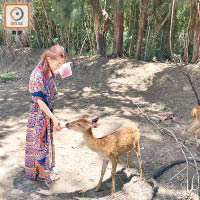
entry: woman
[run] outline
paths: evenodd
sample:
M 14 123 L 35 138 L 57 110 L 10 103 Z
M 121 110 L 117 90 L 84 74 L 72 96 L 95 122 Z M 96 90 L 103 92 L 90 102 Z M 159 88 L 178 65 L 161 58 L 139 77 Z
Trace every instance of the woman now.
M 58 93 L 56 88 L 55 81 L 56 77 L 55 72 L 60 68 L 62 64 L 66 62 L 66 55 L 65 51 L 63 47 L 58 45 L 53 46 L 42 54 L 40 63 L 38 65 L 33 71 L 30 78 L 29 87 L 29 91 L 32 96 L 32 101 L 29 112 L 28 124 L 26 136 L 25 163 L 26 176 L 35 181 L 38 177 L 46 180 L 47 183 L 51 183 L 59 178 L 53 171 L 53 167 L 55 167 L 55 155 L 53 137 L 53 128 L 57 131 L 61 131 L 61 126 L 59 121 L 54 114 L 53 110 L 55 98 L 56 94 Z

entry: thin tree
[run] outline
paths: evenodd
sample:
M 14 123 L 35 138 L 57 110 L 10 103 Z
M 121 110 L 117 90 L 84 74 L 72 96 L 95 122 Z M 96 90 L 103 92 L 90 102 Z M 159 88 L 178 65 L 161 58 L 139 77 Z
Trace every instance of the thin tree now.
M 170 48 L 171 58 L 175 61 L 176 61 L 174 57 L 173 49 L 172 42 L 172 34 L 173 28 L 174 18 L 174 14 L 175 0 L 172 0 L 171 16 L 170 31 L 170 36 L 169 40 L 170 38 L 169 44 L 170 42 Z
M 195 19 L 194 32 L 193 46 L 193 50 L 192 61 L 190 62 L 194 63 L 198 60 L 199 56 L 199 45 L 200 29 L 200 2 L 196 2 L 195 7 L 195 14 L 196 12 L 195 16 L 196 15 Z
M 140 19 L 139 30 L 138 35 L 137 46 L 135 58 L 137 59 L 141 59 L 141 54 L 142 46 L 144 31 L 146 21 L 147 17 L 147 12 L 148 4 L 149 0 L 143 0 L 141 6 L 141 12 Z
M 192 24 L 193 8 L 193 0 L 190 0 L 190 15 L 188 24 L 186 32 L 186 36 L 184 48 L 184 59 L 187 64 L 189 61 L 189 57 L 188 53 L 189 51 L 190 37 L 190 33 Z

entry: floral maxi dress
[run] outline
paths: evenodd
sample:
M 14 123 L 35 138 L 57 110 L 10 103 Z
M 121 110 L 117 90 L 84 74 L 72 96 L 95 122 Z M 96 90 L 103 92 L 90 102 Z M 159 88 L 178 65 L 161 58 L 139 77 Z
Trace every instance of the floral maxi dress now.
M 53 181 L 51 178 L 51 173 L 55 164 L 55 150 L 53 140 L 53 125 L 51 120 L 39 107 L 37 100 L 40 99 L 45 103 L 53 113 L 53 108 L 56 94 L 58 93 L 56 88 L 55 81 L 55 74 L 52 73 L 51 76 L 44 76 L 41 63 L 33 70 L 30 78 L 29 85 L 29 91 L 32 96 L 32 102 L 30 106 L 28 122 L 26 136 L 25 159 L 25 168 L 26 176 L 32 180 L 36 180 L 38 174 L 36 166 L 36 160 L 44 171 L 44 175 L 47 183 L 51 183 Z

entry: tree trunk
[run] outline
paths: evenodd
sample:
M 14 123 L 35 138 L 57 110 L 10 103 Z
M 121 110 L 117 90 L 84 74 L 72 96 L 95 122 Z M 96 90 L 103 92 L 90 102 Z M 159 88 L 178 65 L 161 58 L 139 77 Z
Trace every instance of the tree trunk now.
M 100 40 L 101 36 L 101 27 L 100 18 L 97 12 L 95 10 L 94 13 L 94 27 L 96 40 L 97 46 L 97 54 L 101 54 L 101 44 Z
M 111 22 L 107 12 L 103 9 L 101 8 L 100 1 L 98 0 L 89 0 L 89 4 L 91 5 L 93 11 L 94 21 L 94 27 L 96 40 L 97 46 L 97 54 L 104 56 L 106 55 L 106 38 L 107 32 L 110 26 Z
M 192 61 L 190 62 L 194 63 L 198 60 L 199 56 L 199 45 L 200 29 L 200 3 L 196 3 L 196 9 L 195 7 L 196 15 L 195 20 L 194 33 L 193 46 L 193 50 Z
M 122 7 L 123 9 L 123 1 L 120 0 L 120 2 L 118 4 L 114 14 L 114 55 L 117 56 L 121 57 L 123 54 L 123 27 L 124 15 Z
M 141 53 L 143 38 L 144 29 L 147 16 L 147 12 L 148 2 L 150 0 L 143 0 L 141 10 L 140 20 L 139 29 L 138 36 L 137 45 L 136 54 L 135 58 L 137 59 L 141 59 Z
M 174 14 L 175 0 L 172 0 L 171 14 L 171 18 L 170 31 L 169 43 L 171 56 L 171 59 L 175 61 L 176 62 L 174 55 L 172 43 L 172 36 L 173 28 L 174 18 Z
M 190 15 L 188 24 L 187 28 L 186 33 L 184 48 L 184 60 L 187 64 L 189 60 L 189 54 L 188 56 L 189 49 L 190 37 L 190 33 L 192 22 L 191 24 L 192 20 L 193 7 L 193 3 L 192 1 L 194 0 L 190 0 Z

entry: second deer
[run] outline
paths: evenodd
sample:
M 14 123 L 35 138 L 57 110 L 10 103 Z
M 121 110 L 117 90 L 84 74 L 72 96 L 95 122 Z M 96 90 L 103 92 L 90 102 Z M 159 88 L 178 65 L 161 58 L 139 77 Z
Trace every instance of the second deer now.
M 185 128 L 184 133 L 185 135 L 189 133 L 193 133 L 195 139 L 196 141 L 196 145 L 198 149 L 199 145 L 197 137 L 197 134 L 200 130 L 200 106 L 196 106 L 192 109 L 191 114 L 191 115 L 194 119 L 192 123 Z
M 97 192 L 100 189 L 105 172 L 109 161 L 111 161 L 112 165 L 112 169 L 111 173 L 112 179 L 112 196 L 114 196 L 115 190 L 115 177 L 118 160 L 119 156 L 124 153 L 128 153 L 128 167 L 129 165 L 129 154 L 132 149 L 136 152 L 138 160 L 139 166 L 140 177 L 142 177 L 141 157 L 140 152 L 140 134 L 138 129 L 135 125 L 131 124 L 128 124 L 124 125 L 110 134 L 101 138 L 96 138 L 93 134 L 92 128 L 96 128 L 98 125 L 98 118 L 94 118 L 93 120 L 89 120 L 84 118 L 82 118 L 75 121 L 68 123 L 66 123 L 66 127 L 68 128 L 82 133 L 84 141 L 89 148 L 94 151 L 98 153 L 101 157 L 103 161 L 101 172 L 101 176 L 98 184 L 96 188 Z

